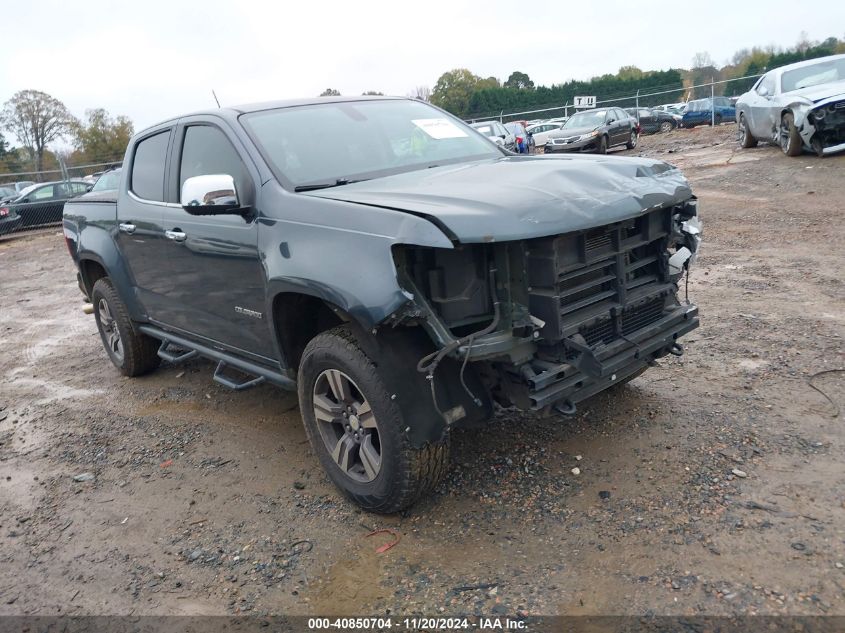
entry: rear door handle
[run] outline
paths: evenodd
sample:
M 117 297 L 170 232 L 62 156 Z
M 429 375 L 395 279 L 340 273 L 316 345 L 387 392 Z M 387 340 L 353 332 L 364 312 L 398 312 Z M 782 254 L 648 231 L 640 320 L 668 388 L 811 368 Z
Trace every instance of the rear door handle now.
M 165 236 L 169 239 L 174 241 L 181 242 L 185 241 L 187 237 L 186 233 L 185 233 L 178 229 L 170 230 L 165 231 Z
M 136 229 L 136 225 L 129 223 L 119 223 L 119 231 L 129 234 L 133 234 Z

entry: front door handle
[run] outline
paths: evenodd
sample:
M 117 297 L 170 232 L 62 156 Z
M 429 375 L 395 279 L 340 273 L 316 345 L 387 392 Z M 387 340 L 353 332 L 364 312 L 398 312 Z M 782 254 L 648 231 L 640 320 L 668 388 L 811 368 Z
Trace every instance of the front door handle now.
M 133 234 L 136 229 L 136 225 L 129 223 L 119 223 L 119 231 L 129 234 Z
M 185 241 L 187 237 L 186 233 L 185 233 L 178 229 L 170 230 L 165 231 L 165 236 L 169 239 L 174 241 L 181 242 Z

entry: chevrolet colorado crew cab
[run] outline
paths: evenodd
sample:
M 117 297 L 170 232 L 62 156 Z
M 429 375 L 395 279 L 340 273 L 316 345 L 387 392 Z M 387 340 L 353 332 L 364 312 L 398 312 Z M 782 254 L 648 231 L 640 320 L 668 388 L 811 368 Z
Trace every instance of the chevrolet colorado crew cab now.
M 237 391 L 265 382 L 296 391 L 310 444 L 334 484 L 364 509 L 382 513 L 399 512 L 435 486 L 447 468 L 450 429 L 462 425 L 478 426 L 491 417 L 494 404 L 571 415 L 585 398 L 637 376 L 660 356 L 684 353 L 678 338 L 699 325 L 697 306 L 678 298 L 678 284 L 694 259 L 701 239 L 696 200 L 679 169 L 654 159 L 595 156 L 514 156 L 451 115 L 426 103 L 408 99 L 339 97 L 257 104 L 198 113 L 166 121 L 136 134 L 128 145 L 118 191 L 95 192 L 67 202 L 64 211 L 64 235 L 109 358 L 123 375 L 136 376 L 153 370 L 161 361 L 178 362 L 198 355 L 218 362 L 213 379 Z

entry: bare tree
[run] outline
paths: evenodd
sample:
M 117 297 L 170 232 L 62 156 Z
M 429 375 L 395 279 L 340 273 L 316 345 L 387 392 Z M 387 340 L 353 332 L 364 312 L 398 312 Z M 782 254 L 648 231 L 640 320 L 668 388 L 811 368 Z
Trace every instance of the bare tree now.
M 408 96 L 415 99 L 427 102 L 430 101 L 431 95 L 431 89 L 427 86 L 415 86 L 408 95 Z
M 35 159 L 35 171 L 43 171 L 45 147 L 51 142 L 71 131 L 75 120 L 62 102 L 43 92 L 35 90 L 25 90 L 18 92 L 5 103 L 0 119 L 4 128 L 16 136 L 21 143 Z
M 694 56 L 692 60 L 692 68 L 697 68 L 714 67 L 714 63 L 709 53 L 707 52 L 697 52 Z

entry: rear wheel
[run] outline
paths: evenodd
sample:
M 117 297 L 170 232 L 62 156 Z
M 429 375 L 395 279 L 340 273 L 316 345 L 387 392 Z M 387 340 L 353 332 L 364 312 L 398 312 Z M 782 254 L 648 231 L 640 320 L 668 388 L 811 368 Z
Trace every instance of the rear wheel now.
M 668 121 L 664 121 L 660 123 L 659 131 L 662 133 L 665 133 L 670 131 L 674 128 L 674 124 L 672 122 Z
M 794 115 L 791 113 L 787 113 L 782 116 L 780 134 L 780 142 L 782 150 L 787 156 L 799 156 L 802 152 L 802 142 L 800 136 L 794 123 Z
M 111 361 L 123 375 L 132 377 L 146 373 L 156 368 L 161 363 L 157 351 L 160 343 L 156 340 L 135 330 L 127 309 L 108 278 L 101 278 L 94 285 L 91 295 L 95 318 L 102 342 Z
M 757 145 L 757 141 L 749 131 L 746 119 L 744 114 L 740 114 L 738 125 L 739 137 L 739 143 L 742 148 L 752 148 Z
M 638 135 L 635 129 L 631 129 L 630 138 L 626 144 L 626 148 L 630 150 L 635 148 L 637 144 L 638 140 Z
M 301 412 L 309 441 L 330 479 L 346 495 L 365 510 L 380 513 L 394 513 L 406 508 L 435 487 L 448 469 L 449 437 L 446 433 L 441 440 L 418 447 L 411 446 L 401 406 L 389 393 L 380 372 L 391 370 L 386 366 L 376 367 L 347 327 L 342 326 L 320 334 L 309 342 L 303 354 L 299 369 L 298 392 Z

